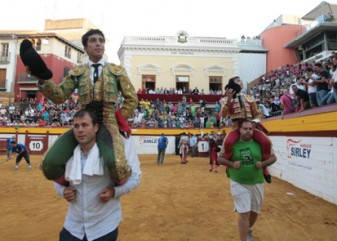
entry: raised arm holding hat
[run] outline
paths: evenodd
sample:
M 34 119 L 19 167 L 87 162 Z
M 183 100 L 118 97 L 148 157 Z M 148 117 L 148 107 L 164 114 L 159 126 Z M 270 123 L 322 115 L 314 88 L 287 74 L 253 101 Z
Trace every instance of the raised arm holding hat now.
M 53 75 L 51 71 L 49 70 L 44 62 L 40 56 L 35 50 L 32 44 L 28 39 L 24 39 L 26 40 L 23 40 L 20 46 L 20 53 L 21 59 L 24 64 L 29 72 L 36 77 L 40 79 L 45 79 L 43 80 L 51 79 Z

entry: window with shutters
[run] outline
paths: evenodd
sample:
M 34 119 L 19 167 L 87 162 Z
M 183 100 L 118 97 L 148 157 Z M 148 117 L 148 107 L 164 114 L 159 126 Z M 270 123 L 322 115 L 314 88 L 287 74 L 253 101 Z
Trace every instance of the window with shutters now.
M 6 69 L 0 69 L 0 89 L 6 89 Z

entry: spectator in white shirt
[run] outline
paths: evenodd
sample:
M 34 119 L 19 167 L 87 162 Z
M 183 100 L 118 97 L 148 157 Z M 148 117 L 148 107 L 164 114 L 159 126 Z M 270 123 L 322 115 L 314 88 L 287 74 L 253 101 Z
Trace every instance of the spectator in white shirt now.
M 0 111 L 0 115 L 4 115 L 2 116 L 6 115 L 7 111 L 6 112 L 6 108 L 1 108 Z
M 194 133 L 190 138 L 190 143 L 191 153 L 191 157 L 195 157 L 197 154 L 197 137 Z
M 315 107 L 318 106 L 316 93 L 317 91 L 317 87 L 315 82 L 317 78 L 318 78 L 316 74 L 315 75 L 312 68 L 307 68 L 306 70 L 307 78 L 308 78 L 305 83 L 304 81 L 303 84 L 307 87 L 307 91 L 309 95 L 309 99 L 310 105 L 311 107 Z
M 15 106 L 12 104 L 8 107 L 8 111 L 10 116 L 11 121 L 15 120 L 14 119 Z
M 141 112 L 140 114 L 138 110 L 135 110 L 133 122 L 134 127 L 138 127 L 140 126 L 142 122 L 143 115 Z

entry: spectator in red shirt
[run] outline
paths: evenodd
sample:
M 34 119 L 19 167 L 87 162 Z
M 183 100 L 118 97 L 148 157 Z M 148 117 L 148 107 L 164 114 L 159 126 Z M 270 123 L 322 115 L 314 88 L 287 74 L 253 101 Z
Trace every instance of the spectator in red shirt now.
M 295 107 L 293 103 L 294 99 L 294 97 L 290 94 L 289 93 L 287 89 L 284 89 L 283 92 L 283 94 L 280 99 L 280 104 L 283 111 L 283 114 L 287 114 L 295 112 Z

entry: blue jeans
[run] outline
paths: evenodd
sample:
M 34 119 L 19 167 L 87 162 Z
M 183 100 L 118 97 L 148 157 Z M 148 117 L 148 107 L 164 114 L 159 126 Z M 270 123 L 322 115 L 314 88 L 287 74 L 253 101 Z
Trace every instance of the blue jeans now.
M 7 150 L 7 157 L 8 159 L 11 158 L 12 154 L 12 148 L 8 149 Z
M 326 90 L 320 90 L 316 92 L 317 100 L 319 106 L 323 105 L 322 104 L 322 101 L 324 97 L 328 94 L 328 91 Z
M 310 105 L 311 107 L 315 107 L 318 106 L 317 100 L 317 96 L 315 91 L 314 93 L 309 93 L 309 97 Z
M 72 235 L 71 234 L 69 231 L 64 228 L 60 231 L 59 241 L 87 241 L 86 235 L 83 239 L 82 240 L 77 238 Z M 117 240 L 118 232 L 118 228 L 115 229 L 115 230 L 99 238 L 94 240 L 95 241 L 115 241 Z
M 325 105 L 329 104 L 336 103 L 335 96 L 333 95 L 337 95 L 337 94 L 329 92 L 322 100 L 321 103 L 321 105 Z
M 332 97 L 334 98 L 334 102 L 331 103 L 337 103 L 337 88 L 335 87 L 333 88 Z
M 162 149 L 158 148 L 158 152 L 157 163 L 158 165 L 162 165 L 164 160 L 165 152 L 166 148 Z

